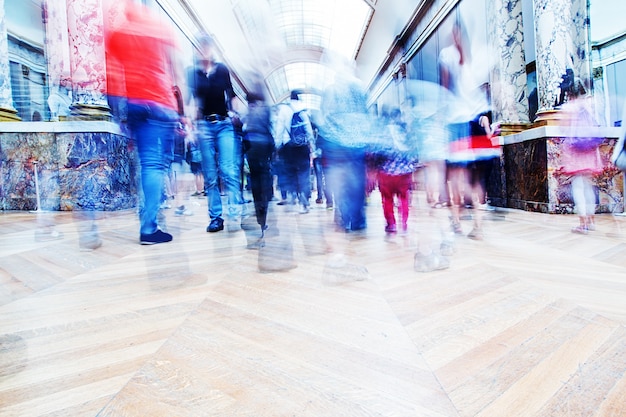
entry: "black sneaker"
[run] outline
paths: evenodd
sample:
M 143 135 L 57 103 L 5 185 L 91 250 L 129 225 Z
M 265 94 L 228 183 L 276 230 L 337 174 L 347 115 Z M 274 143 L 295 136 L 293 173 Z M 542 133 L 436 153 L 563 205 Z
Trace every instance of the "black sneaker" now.
M 169 242 L 173 239 L 172 235 L 157 229 L 157 231 L 151 234 L 140 234 L 140 245 L 150 245 Z
M 224 220 L 218 217 L 212 220 L 206 230 L 208 232 L 212 233 L 220 231 L 224 229 Z

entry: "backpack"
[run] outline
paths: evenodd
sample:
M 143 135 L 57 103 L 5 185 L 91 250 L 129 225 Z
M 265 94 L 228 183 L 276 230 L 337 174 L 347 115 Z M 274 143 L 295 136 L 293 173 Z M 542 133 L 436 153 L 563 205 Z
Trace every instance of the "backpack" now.
M 291 121 L 290 131 L 289 132 L 290 140 L 288 143 L 295 146 L 308 146 L 309 142 L 309 138 L 307 132 L 307 125 L 310 123 L 305 119 L 302 114 L 306 110 L 301 110 L 293 113 Z

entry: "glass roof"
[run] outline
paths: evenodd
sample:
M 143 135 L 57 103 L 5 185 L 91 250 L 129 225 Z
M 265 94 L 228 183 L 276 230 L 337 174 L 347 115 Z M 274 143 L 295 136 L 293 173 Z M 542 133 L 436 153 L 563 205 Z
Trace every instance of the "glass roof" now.
M 286 54 L 289 61 L 278 65 L 265 75 L 268 88 L 273 99 L 278 102 L 288 98 L 290 90 L 299 89 L 307 93 L 300 96 L 314 108 L 319 108 L 319 101 L 314 94 L 332 81 L 332 71 L 319 63 L 320 57 L 325 50 L 332 50 L 353 60 L 356 56 L 369 22 L 373 13 L 372 7 L 363 0 L 266 0 L 269 6 L 269 23 L 266 16 L 261 17 L 257 14 L 259 7 L 250 7 L 253 0 L 233 0 L 233 9 L 248 39 L 253 45 L 255 40 L 267 38 L 268 23 L 282 37 L 288 50 L 309 50 L 310 54 Z

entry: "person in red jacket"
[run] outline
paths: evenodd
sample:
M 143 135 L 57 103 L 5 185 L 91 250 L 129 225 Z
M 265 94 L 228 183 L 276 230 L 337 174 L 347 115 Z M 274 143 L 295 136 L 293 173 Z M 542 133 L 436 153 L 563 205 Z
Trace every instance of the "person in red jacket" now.
M 107 75 L 116 79 L 119 90 L 112 93 L 125 96 L 127 103 L 127 115 L 128 125 L 137 148 L 141 169 L 141 183 L 143 198 L 140 208 L 140 243 L 146 245 L 168 242 L 172 240 L 172 235 L 159 229 L 157 221 L 166 175 L 172 160 L 175 129 L 179 116 L 177 110 L 177 102 L 173 92 L 175 77 L 173 34 L 149 8 L 127 0 L 125 4 L 125 19 L 107 33 L 106 43 L 107 57 L 115 62 L 107 67 L 114 70 Z

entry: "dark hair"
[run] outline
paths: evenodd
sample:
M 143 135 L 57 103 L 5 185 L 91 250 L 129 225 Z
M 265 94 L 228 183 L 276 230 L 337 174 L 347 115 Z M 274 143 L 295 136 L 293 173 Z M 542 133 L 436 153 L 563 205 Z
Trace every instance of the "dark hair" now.
M 206 33 L 203 33 L 198 36 L 198 41 L 200 46 L 214 46 L 215 42 L 214 38 L 210 35 Z
M 301 93 L 297 90 L 292 90 L 290 95 L 290 99 L 293 100 L 299 100 L 299 93 Z
M 263 94 L 259 93 L 252 92 L 248 92 L 246 96 L 246 99 L 248 103 L 253 103 L 265 101 L 264 100 Z

